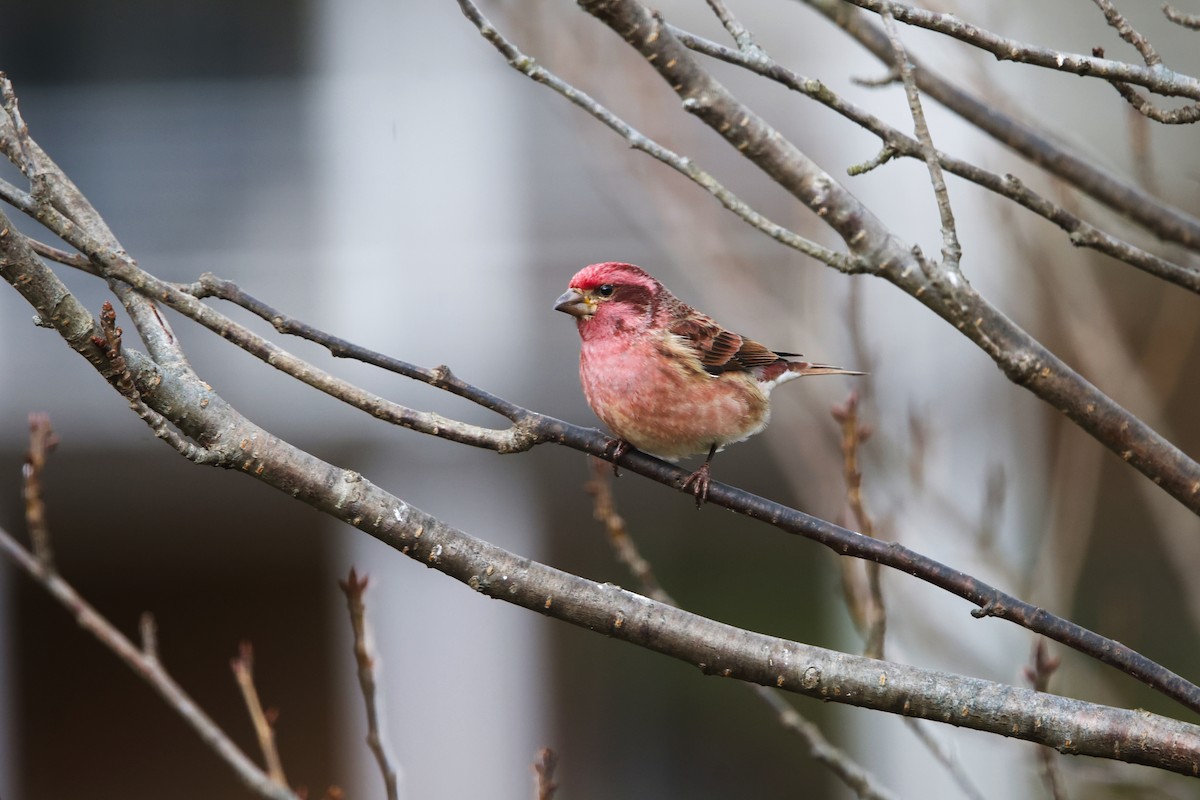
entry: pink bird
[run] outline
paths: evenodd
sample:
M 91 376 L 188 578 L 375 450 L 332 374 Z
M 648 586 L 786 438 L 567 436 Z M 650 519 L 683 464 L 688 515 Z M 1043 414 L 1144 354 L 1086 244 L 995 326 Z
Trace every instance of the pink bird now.
M 613 463 L 630 446 L 671 461 L 707 451 L 707 459 L 680 487 L 693 490 L 698 506 L 706 500 L 710 479 L 710 464 L 716 452 L 762 431 L 769 421 L 769 395 L 774 386 L 802 376 L 832 374 L 859 375 L 863 373 L 828 365 L 789 360 L 799 354 L 775 351 L 728 330 L 676 298 L 667 288 L 639 267 L 627 263 L 609 262 L 587 265 L 571 279 L 568 290 L 556 300 L 555 309 L 574 316 L 581 339 L 580 374 L 585 398 L 598 417 L 619 437 Z

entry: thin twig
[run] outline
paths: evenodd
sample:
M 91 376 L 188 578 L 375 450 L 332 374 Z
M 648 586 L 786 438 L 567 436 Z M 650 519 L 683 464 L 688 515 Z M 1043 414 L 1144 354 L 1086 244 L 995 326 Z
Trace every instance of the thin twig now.
M 558 758 L 555 752 L 549 747 L 540 749 L 533 766 L 536 784 L 536 800 L 553 800 L 559 786 L 555 779 L 555 773 L 557 766 Z
M 879 800 L 894 797 L 887 789 L 878 785 L 877 780 L 847 754 L 829 743 L 819 728 L 797 712 L 793 706 L 768 687 L 749 684 L 750 688 L 769 706 L 782 726 L 799 737 L 805 743 L 812 758 L 826 767 L 860 797 Z M 593 498 L 593 516 L 604 525 L 615 555 L 630 571 L 639 582 L 642 593 L 663 604 L 680 607 L 674 598 L 662 588 L 648 562 L 641 555 L 616 508 L 612 493 L 610 471 L 604 461 L 592 458 L 593 476 L 584 487 Z
M 55 448 L 59 441 L 52 428 L 49 415 L 35 412 L 29 415 L 30 441 L 23 469 L 23 489 L 26 523 L 35 556 L 40 569 L 47 575 L 55 572 L 53 553 L 46 517 L 46 511 L 43 495 L 42 474 L 49 454 Z
M 590 458 L 594 476 L 585 485 L 585 490 L 593 497 L 593 517 L 603 524 L 610 544 L 618 560 L 626 567 L 639 583 L 643 594 L 665 604 L 678 605 L 672 596 L 663 589 L 648 561 L 641 555 L 635 543 L 628 533 L 624 519 L 616 510 L 611 488 L 609 464 L 599 459 Z
M 1181 11 L 1168 3 L 1163 3 L 1162 10 L 1167 19 L 1176 24 L 1192 30 L 1200 30 L 1200 14 L 1189 14 Z
M 242 694 L 256 734 L 271 779 L 277 786 L 286 787 L 287 783 L 275 740 L 274 723 L 277 713 L 273 710 L 269 711 L 263 710 L 253 678 L 253 651 L 250 642 L 244 640 L 239 647 L 239 654 L 231 660 L 230 665 Z
M 1190 124 L 1200 121 L 1200 103 L 1195 103 L 1175 109 L 1167 110 L 1160 109 L 1144 97 L 1129 85 L 1118 82 L 1112 82 L 1113 87 L 1130 106 L 1141 115 L 1147 118 L 1163 124 Z
M 1110 0 L 1092 0 L 1101 10 L 1109 26 L 1113 28 L 1123 40 L 1132 45 L 1142 57 L 1147 67 L 1154 67 L 1162 64 L 1162 59 L 1145 36 L 1138 32 L 1115 7 Z
M 934 758 L 947 772 L 965 797 L 969 800 L 985 800 L 985 796 L 957 758 L 950 754 L 946 749 L 925 727 L 925 721 L 905 718 L 906 725 L 910 731 Z
M 78 253 L 71 253 L 31 238 L 29 240 L 30 245 L 38 254 L 55 261 L 75 268 L 96 276 L 102 275 L 85 255 Z
M 882 13 L 885 30 L 895 53 L 897 68 L 906 93 L 910 112 L 923 158 L 930 176 L 940 217 L 943 242 L 942 251 L 942 266 L 958 272 L 962 254 L 953 212 L 939 158 L 923 110 L 914 74 L 914 67 L 900 38 L 895 21 L 889 8 Z
M 377 762 L 383 779 L 388 800 L 399 800 L 399 771 L 386 736 L 376 672 L 377 662 L 372 652 L 370 628 L 367 623 L 364 596 L 369 580 L 365 574 L 360 580 L 355 569 L 351 567 L 347 580 L 337 582 L 346 598 L 354 640 L 354 652 L 359 683 L 366 707 L 368 730 L 366 741 Z
M 841 445 L 843 457 L 843 474 L 846 487 L 847 501 L 858 527 L 859 532 L 871 538 L 876 538 L 873 519 L 867 510 L 862 493 L 862 476 L 858 460 L 859 447 L 870 437 L 871 429 L 858 423 L 858 393 L 851 392 L 845 403 L 832 409 L 832 416 L 839 424 L 841 431 Z M 855 590 L 857 573 L 848 572 L 855 562 L 848 562 L 843 572 L 843 580 L 852 616 L 858 624 L 866 639 L 863 654 L 868 657 L 882 659 L 887 626 L 887 616 L 880 583 L 880 565 L 874 562 L 864 562 L 867 590 L 864 598 L 862 591 Z
M 752 58 L 765 57 L 765 53 L 757 43 L 752 35 L 731 12 L 726 6 L 722 0 L 707 0 L 708 4 L 737 45 L 739 50 Z
M 1044 692 L 1049 691 L 1049 681 L 1060 665 L 1061 661 L 1059 657 L 1050 655 L 1044 638 L 1038 637 L 1035 641 L 1030 665 L 1024 667 L 1023 672 L 1026 679 L 1035 690 Z M 1059 766 L 1057 755 L 1050 748 L 1038 747 L 1037 751 L 1042 779 L 1054 800 L 1067 800 L 1066 787 Z

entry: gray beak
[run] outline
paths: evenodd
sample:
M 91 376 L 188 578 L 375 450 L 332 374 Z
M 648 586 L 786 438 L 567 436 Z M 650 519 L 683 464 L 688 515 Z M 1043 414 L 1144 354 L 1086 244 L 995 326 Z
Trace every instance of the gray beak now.
M 595 312 L 596 303 L 574 288 L 570 288 L 555 300 L 554 309 L 580 318 L 590 316 Z

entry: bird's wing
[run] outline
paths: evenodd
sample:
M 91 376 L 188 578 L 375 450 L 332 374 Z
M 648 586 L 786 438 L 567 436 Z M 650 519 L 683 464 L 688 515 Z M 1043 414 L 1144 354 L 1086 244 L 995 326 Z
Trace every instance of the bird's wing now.
M 669 327 L 670 332 L 681 339 L 688 349 L 693 352 L 703 370 L 714 376 L 729 372 L 749 371 L 756 368 L 771 366 L 794 354 L 773 351 L 759 343 L 723 328 L 710 318 L 697 314 L 677 320 Z

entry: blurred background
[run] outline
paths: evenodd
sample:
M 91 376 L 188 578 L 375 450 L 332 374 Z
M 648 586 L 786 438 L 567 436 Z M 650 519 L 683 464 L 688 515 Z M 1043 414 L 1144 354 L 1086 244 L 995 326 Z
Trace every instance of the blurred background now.
M 828 412 L 856 388 L 873 435 L 863 448 L 864 493 L 878 532 L 1131 646 L 1194 681 L 1200 673 L 1200 526 L 1196 518 L 999 372 L 989 359 L 918 304 L 883 282 L 840 275 L 752 231 L 678 174 L 638 153 L 564 100 L 509 69 L 452 2 L 174 2 L 0 4 L 0 65 L 12 78 L 33 136 L 82 188 L 142 266 L 165 280 L 190 281 L 210 270 L 285 311 L 348 339 L 424 366 L 448 363 L 458 375 L 514 402 L 581 424 L 596 424 L 578 389 L 576 331 L 549 307 L 579 266 L 604 259 L 637 262 L 722 323 L 777 348 L 871 372 L 869 378 L 808 380 L 778 392 L 770 431 L 716 459 L 716 477 L 832 520 L 848 522 L 837 425 Z M 384 796 L 369 751 L 339 579 L 354 565 L 372 579 L 367 599 L 385 686 L 387 721 L 407 798 L 530 798 L 536 749 L 557 750 L 562 798 L 848 797 L 743 686 L 702 676 L 696 669 L 484 598 L 244 476 L 194 467 L 161 443 L 57 336 L 28 323 L 33 313 L 14 291 L 0 294 L 0 522 L 23 536 L 20 476 L 30 410 L 48 411 L 62 440 L 46 474 L 51 529 L 60 572 L 130 637 L 143 610 L 156 614 L 162 661 L 199 704 L 256 759 L 254 736 L 228 665 L 241 640 L 253 642 L 259 695 L 278 712 L 277 735 L 288 780 L 318 798 L 333 784 L 353 798 Z M 0 798 L 250 797 L 235 777 L 155 695 L 25 576 L 0 561 Z M 174 324 L 200 375 L 257 424 L 477 536 L 579 575 L 636 588 L 593 519 L 587 458 L 557 447 L 508 458 L 382 425 L 284 377 L 183 319 Z M 981 292 L 1090 379 L 1193 455 L 1200 453 L 1198 298 L 1070 244 L 1059 230 L 951 177 L 967 276 Z M 863 647 L 842 599 L 842 564 L 815 546 L 627 475 L 614 484 L 617 507 L 664 586 L 688 609 L 741 627 L 855 653 Z M 836 247 L 817 221 L 682 111 L 672 92 L 606 28 L 567 3 L 503 2 L 482 8 L 518 46 L 664 144 L 691 156 L 774 220 Z M 1195 131 L 1146 126 L 1104 84 L 1014 65 L 905 29 L 912 52 L 993 104 L 1037 121 L 1091 158 L 1191 213 L 1200 213 Z M 889 659 L 1021 685 L 1034 637 L 1000 620 L 973 620 L 968 604 L 900 574 L 884 572 Z M 770 55 L 910 131 L 902 89 L 857 86 L 885 69 L 804 4 L 749 0 L 734 8 Z M 958 797 L 962 791 L 901 719 L 794 697 L 787 699 L 901 796 Z M 713 72 L 835 176 L 877 154 L 878 141 L 822 108 L 720 64 Z M 964 8 L 971 20 L 1028 42 L 1136 61 L 1094 9 L 1024 1 Z M 1169 257 L 1184 258 L 1040 173 L 928 100 L 933 138 L 944 150 L 1021 179 L 1089 219 Z M 908 160 L 843 181 L 903 237 L 935 255 L 941 247 L 937 216 L 924 166 Z M 1036 747 L 929 724 L 922 728 L 993 799 L 1042 793 Z M 448 395 L 324 355 L 228 308 L 223 309 L 297 353 L 395 401 L 483 424 L 501 421 Z M 1185 712 L 1109 669 L 1055 647 L 1064 662 L 1050 689 L 1086 699 L 1187 717 Z M 1119 764 L 1057 758 L 1078 796 L 1189 796 L 1185 780 Z M 1179 72 L 1200 73 L 1193 35 L 1141 6 L 1124 10 Z M 723 42 L 727 37 L 702 3 L 664 2 L 668 20 Z M 95 310 L 108 295 L 98 280 L 58 267 L 72 289 Z

